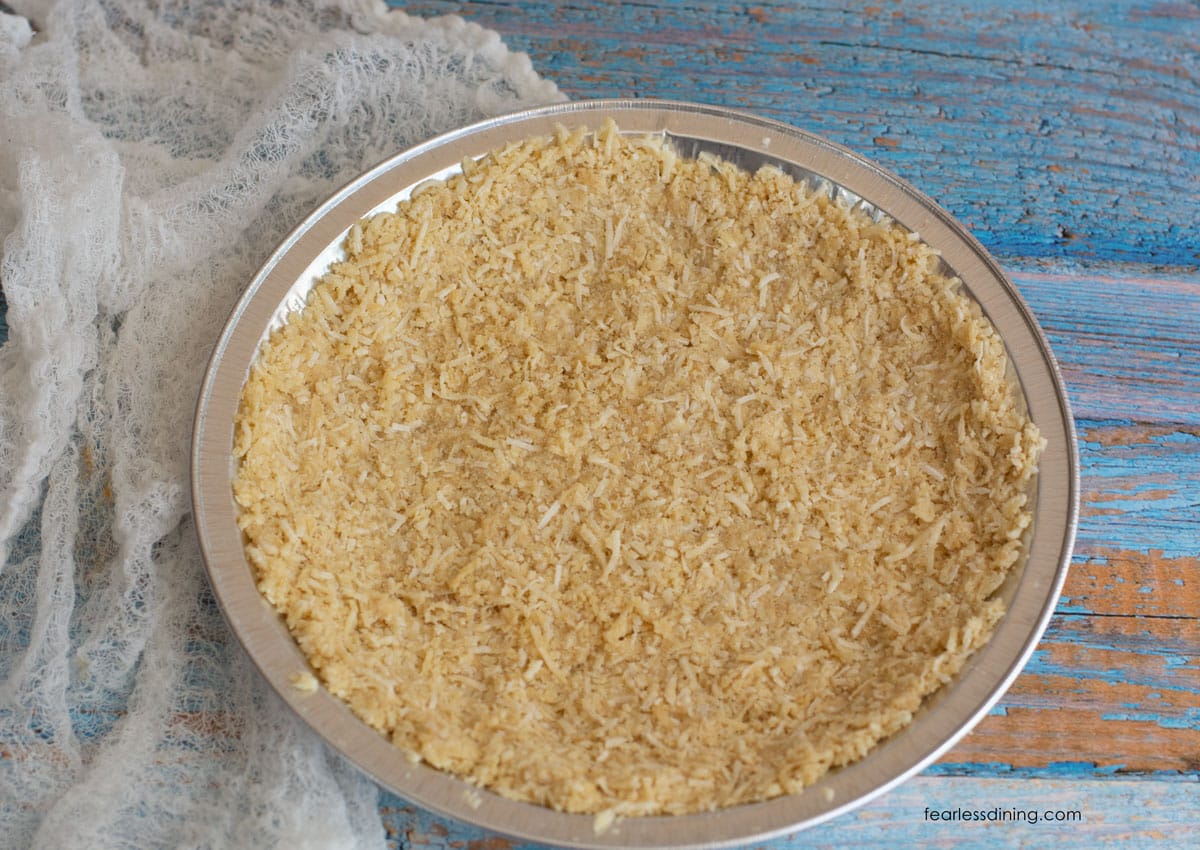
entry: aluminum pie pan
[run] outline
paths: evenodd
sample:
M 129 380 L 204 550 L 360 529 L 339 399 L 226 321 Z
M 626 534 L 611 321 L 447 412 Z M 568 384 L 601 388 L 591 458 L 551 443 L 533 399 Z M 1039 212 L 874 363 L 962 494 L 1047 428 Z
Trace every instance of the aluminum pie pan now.
M 191 461 L 194 516 L 203 557 L 219 606 L 245 650 L 279 695 L 325 741 L 388 789 L 429 810 L 520 839 L 568 847 L 720 847 L 764 840 L 823 822 L 881 795 L 930 764 L 966 734 L 1002 696 L 1030 657 L 1054 610 L 1070 560 L 1078 514 L 1078 461 L 1073 423 L 1061 377 L 1049 345 L 1027 305 L 995 261 L 959 222 L 915 188 L 850 150 L 790 126 L 739 111 L 698 104 L 641 100 L 598 100 L 555 105 L 491 119 L 443 135 L 390 158 L 340 189 L 305 219 L 283 241 L 252 280 L 216 342 L 197 403 Z M 1046 440 L 1033 493 L 1034 517 L 1025 560 L 998 591 L 1009 607 L 992 637 L 950 683 L 925 700 L 912 723 L 849 766 L 832 771 L 803 793 L 704 813 L 630 818 L 597 832 L 594 818 L 503 798 L 449 774 L 409 759 L 322 687 L 308 694 L 292 686 L 291 677 L 310 668 L 280 617 L 259 593 L 244 550 L 233 496 L 233 427 L 240 393 L 262 341 L 294 311 L 330 265 L 344 255 L 342 245 L 350 227 L 365 216 L 396 207 L 418 184 L 458 173 L 461 163 L 518 140 L 582 126 L 593 131 L 611 117 L 624 135 L 660 135 L 683 156 L 710 153 L 752 171 L 771 164 L 802 180 L 818 182 L 875 216 L 885 215 L 933 246 L 999 331 L 1030 415 Z

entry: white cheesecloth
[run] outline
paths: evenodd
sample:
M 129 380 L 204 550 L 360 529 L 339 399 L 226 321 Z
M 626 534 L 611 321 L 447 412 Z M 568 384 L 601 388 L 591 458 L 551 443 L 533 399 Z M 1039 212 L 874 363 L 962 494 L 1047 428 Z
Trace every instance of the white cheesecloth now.
M 0 847 L 383 847 L 377 787 L 331 752 L 271 693 L 227 630 L 208 589 L 190 516 L 188 449 L 195 399 L 211 347 L 234 302 L 279 239 L 332 190 L 385 157 L 433 135 L 483 117 L 563 98 L 491 32 L 455 19 L 419 20 L 364 2 L 78 0 L 53 4 L 7 0 L 16 14 L 0 14 L 0 283 L 7 301 L 10 336 L 0 358 Z

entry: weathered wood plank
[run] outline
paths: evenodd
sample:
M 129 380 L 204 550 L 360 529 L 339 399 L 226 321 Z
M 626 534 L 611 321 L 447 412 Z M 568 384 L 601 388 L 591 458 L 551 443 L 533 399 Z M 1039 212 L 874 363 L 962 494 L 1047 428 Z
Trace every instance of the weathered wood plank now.
M 1043 847 L 1061 844 L 1078 847 L 1117 846 L 1128 849 L 1196 846 L 1194 828 L 1199 788 L 1195 782 L 1139 779 L 1085 780 L 941 777 L 920 776 L 859 809 L 821 825 L 762 846 L 777 848 L 862 848 L 884 850 L 900 847 Z M 512 840 L 414 809 L 392 797 L 382 806 L 389 847 L 417 850 L 533 850 L 537 845 Z M 953 820 L 943 820 L 940 813 L 958 810 L 980 815 L 949 815 Z
M 1200 62 L 1200 19 L 1195 4 L 1144 2 L 1047 3 L 1030 0 L 965 4 L 942 0 L 917 5 L 883 1 L 863 9 L 832 2 L 732 4 L 701 0 L 650 3 L 454 2 L 425 0 L 400 4 L 415 14 L 457 13 L 499 31 L 573 98 L 632 96 L 695 100 L 748 108 L 845 143 L 913 181 L 954 213 L 998 256 L 1132 261 L 1195 268 L 1200 261 L 1200 183 Z
M 1077 562 L 1065 591 L 1067 610 L 1112 614 L 1155 614 L 1196 617 L 1200 610 L 1200 573 L 1195 569 L 1200 553 L 1200 427 L 1140 426 L 1132 423 L 1077 420 L 1081 466 L 1081 510 L 1075 553 Z
M 1048 336 L 1067 383 L 1074 416 L 1083 419 L 1173 423 L 1200 427 L 1200 274 L 1183 277 L 1145 273 L 1140 275 L 1103 273 L 1078 268 L 1068 272 L 1036 273 L 1014 269 L 1010 275 Z
M 1112 549 L 1097 547 L 1078 552 L 1071 568 L 1057 610 L 1062 613 L 1094 613 L 1111 616 L 1132 615 L 1150 617 L 1182 617 L 1195 618 L 1200 606 L 1200 556 L 1165 557 L 1162 548 L 1143 551 Z
M 997 708 L 940 761 L 938 772 L 995 775 L 1031 770 L 1052 775 L 1101 776 L 1115 772 L 1200 774 L 1200 622 L 1193 618 L 1162 618 L 1056 615 L 1032 659 Z

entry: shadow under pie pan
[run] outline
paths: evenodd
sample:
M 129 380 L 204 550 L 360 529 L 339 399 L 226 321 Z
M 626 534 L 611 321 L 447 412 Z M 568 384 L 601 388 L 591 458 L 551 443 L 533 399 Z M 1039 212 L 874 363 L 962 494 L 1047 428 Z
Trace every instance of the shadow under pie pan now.
M 1046 339 L 1011 282 L 964 227 L 917 190 L 851 151 L 789 126 L 737 111 L 692 104 L 631 100 L 610 100 L 563 104 L 500 117 L 440 136 L 387 160 L 339 190 L 296 227 L 264 264 L 235 308 L 215 346 L 198 402 L 192 445 L 192 485 L 196 526 L 209 577 L 224 615 L 251 658 L 285 702 L 334 748 L 395 793 L 430 810 L 517 838 L 570 847 L 717 847 L 759 841 L 826 821 L 888 791 L 938 758 L 973 727 L 1001 697 L 1031 655 L 1054 609 L 1069 563 L 1078 510 L 1078 467 L 1073 426 L 1062 381 Z M 391 211 L 421 183 L 457 174 L 462 163 L 519 140 L 554 134 L 558 128 L 595 130 L 612 118 L 622 134 L 659 136 L 685 158 L 708 153 L 752 172 L 769 164 L 800 180 L 818 184 L 872 215 L 888 217 L 938 251 L 948 272 L 959 279 L 1000 334 L 1029 415 L 1046 442 L 1032 489 L 1033 521 L 1022 560 L 998 591 L 1008 607 L 990 639 L 950 682 L 925 700 L 909 725 L 848 766 L 832 770 L 801 793 L 705 813 L 627 818 L 598 831 L 595 816 L 566 813 L 507 799 L 421 763 L 413 763 L 324 688 L 302 691 L 291 682 L 310 667 L 279 615 L 260 594 L 244 550 L 232 488 L 236 467 L 232 449 L 239 397 L 262 343 L 291 313 L 302 308 L 308 291 L 344 253 L 343 244 L 352 225 L 374 212 Z

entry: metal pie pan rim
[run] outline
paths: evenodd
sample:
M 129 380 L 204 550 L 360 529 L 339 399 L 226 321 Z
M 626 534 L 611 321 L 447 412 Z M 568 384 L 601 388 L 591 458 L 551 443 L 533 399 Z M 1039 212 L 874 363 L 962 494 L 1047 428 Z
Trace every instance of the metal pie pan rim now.
M 293 230 L 260 269 L 231 314 L 214 348 L 197 403 L 191 461 L 194 514 L 202 554 L 218 602 L 235 635 L 275 691 L 319 736 L 387 788 L 427 809 L 520 839 L 574 847 L 719 847 L 766 839 L 821 823 L 883 794 L 927 766 L 964 736 L 1002 696 L 1032 653 L 1049 620 L 1066 575 L 1078 516 L 1078 462 L 1073 424 L 1062 379 L 1047 340 L 1010 280 L 966 229 L 921 192 L 855 152 L 794 127 L 737 110 L 698 104 L 641 100 L 600 100 L 568 103 L 517 112 L 452 131 L 391 157 L 338 190 Z M 393 202 L 407 188 L 507 142 L 552 132 L 556 125 L 597 127 L 611 116 L 624 133 L 656 133 L 789 164 L 817 174 L 913 229 L 939 250 L 1001 332 L 1033 417 L 1049 443 L 1040 464 L 1034 530 L 1024 571 L 1006 587 L 1010 608 L 989 643 L 976 653 L 957 677 L 925 702 L 912 723 L 848 767 L 836 769 L 801 794 L 698 814 L 629 818 L 598 834 L 591 816 L 567 814 L 503 798 L 423 764 L 413 764 L 324 689 L 304 694 L 291 684 L 291 676 L 309 668 L 280 619 L 258 593 L 244 555 L 232 499 L 232 425 L 238 394 L 262 337 L 286 308 L 289 295 L 302 290 L 318 257 L 335 249 L 348 227 L 368 212 Z

